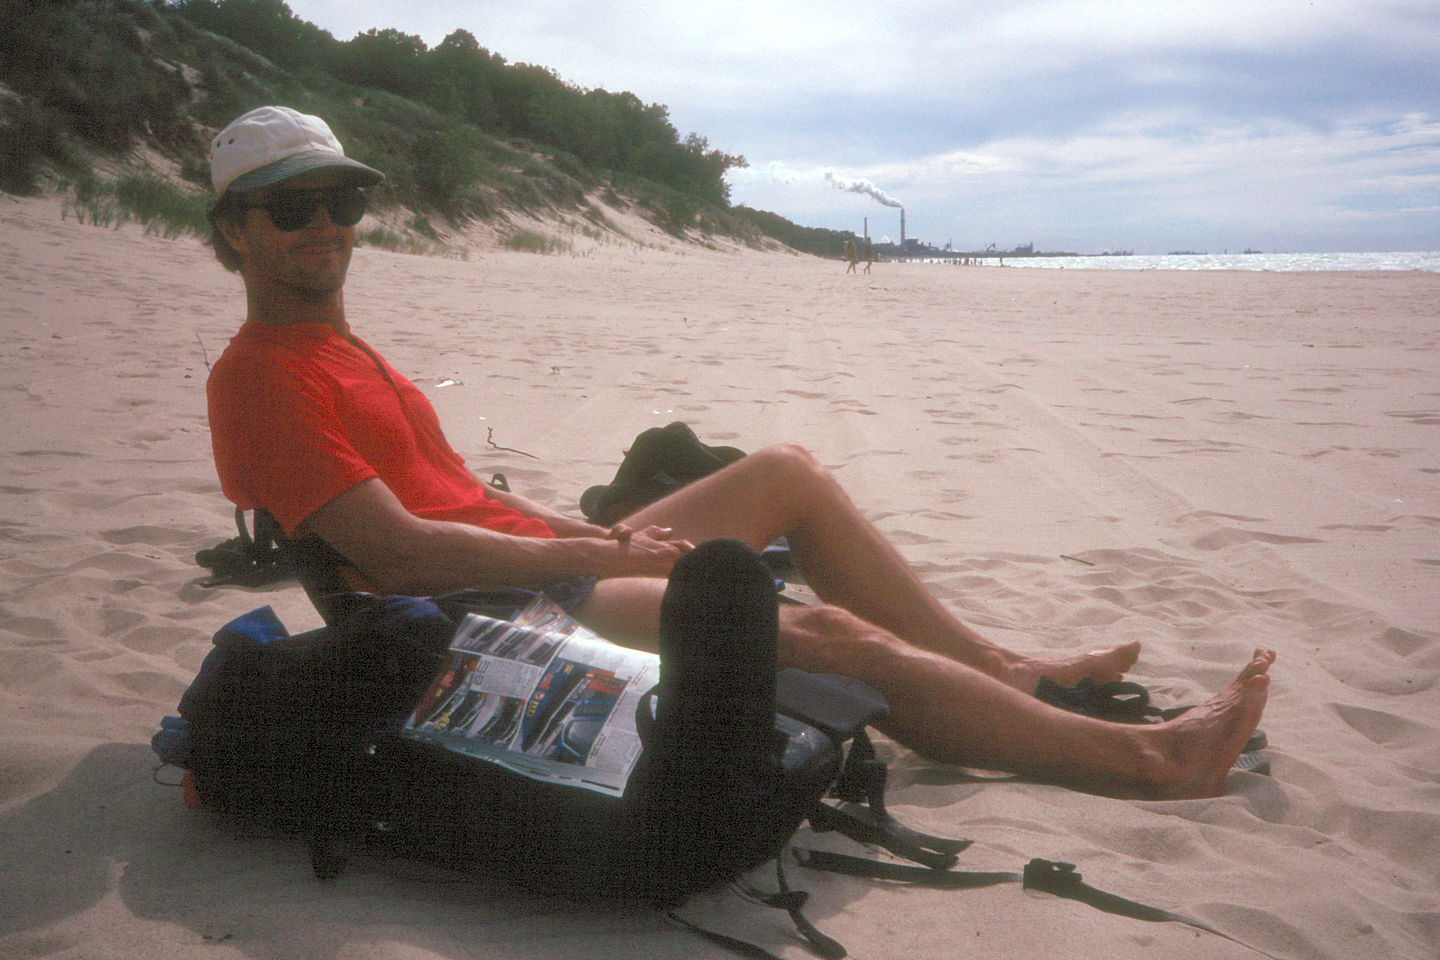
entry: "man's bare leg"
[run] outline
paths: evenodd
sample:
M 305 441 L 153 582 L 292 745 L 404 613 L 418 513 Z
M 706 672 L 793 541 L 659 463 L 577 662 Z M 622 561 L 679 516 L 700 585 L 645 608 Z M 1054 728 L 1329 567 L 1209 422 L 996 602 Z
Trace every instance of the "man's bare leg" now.
M 1123 724 L 1107 722 L 1059 710 L 968 667 L 926 651 L 898 651 L 881 641 L 865 660 L 851 659 L 844 672 L 871 684 L 891 703 L 891 719 L 881 728 L 899 742 L 934 760 L 1016 773 L 1035 780 L 1109 796 L 1172 799 L 1220 795 L 1233 762 L 1259 722 L 1267 697 L 1272 652 L 1258 652 L 1229 685 L 1206 703 L 1165 724 Z
M 838 607 L 781 607 L 780 665 L 853 676 L 876 688 L 891 705 L 891 718 L 883 730 L 903 744 L 935 760 L 1018 773 L 1035 779 L 1113 796 L 1167 798 L 1219 795 L 1231 765 L 1259 721 L 1266 697 L 1273 652 L 1259 650 L 1224 692 L 1168 723 L 1147 726 L 1110 723 L 1055 709 L 999 679 L 936 652 L 918 648 Z M 654 649 L 664 580 L 603 580 L 576 613 L 581 620 L 607 636 Z
M 1087 676 L 1101 682 L 1119 678 L 1139 657 L 1139 642 L 1131 642 L 1071 657 L 1029 658 L 990 643 L 958 620 L 925 586 L 891 543 L 866 519 L 831 475 L 801 446 L 786 443 L 759 451 L 625 518 L 631 527 L 654 525 L 672 528 L 678 536 L 696 543 L 720 537 L 740 539 L 758 551 L 784 534 L 806 582 L 823 601 L 843 608 L 918 647 L 940 653 L 1031 694 L 1042 674 L 1068 686 Z

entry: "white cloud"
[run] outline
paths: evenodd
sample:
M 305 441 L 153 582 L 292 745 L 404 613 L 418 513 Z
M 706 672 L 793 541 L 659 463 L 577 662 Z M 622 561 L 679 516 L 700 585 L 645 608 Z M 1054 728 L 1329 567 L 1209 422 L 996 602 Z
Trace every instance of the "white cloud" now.
M 633 92 L 648 102 L 665 103 L 681 133 L 696 130 L 721 149 L 746 154 L 754 167 L 731 172 L 732 197 L 803 223 L 858 229 L 863 217 L 892 217 L 873 199 L 827 187 L 824 175 L 868 181 L 905 203 L 912 234 L 930 237 L 973 230 L 988 239 L 1028 240 L 1042 232 L 1140 247 L 1245 246 L 1261 230 L 1277 238 L 1292 230 L 1293 246 L 1333 241 L 1353 248 L 1440 242 L 1426 214 L 1439 204 L 1440 138 L 1433 92 L 1440 87 L 1440 8 L 1428 0 L 1227 0 L 1184 5 L 1143 0 L 896 0 L 736 0 L 727 4 L 679 4 L 657 0 L 566 0 L 538 5 L 528 0 L 438 0 L 397 6 L 372 0 L 290 0 L 292 10 L 344 39 L 369 26 L 392 26 L 433 43 L 460 27 L 509 60 L 544 64 L 574 84 Z
M 1149 246 L 1160 252 L 1184 246 L 1300 245 L 1304 237 L 1330 237 L 1345 225 L 1393 226 L 1400 235 L 1440 201 L 1440 120 L 1416 114 L 1388 124 L 1373 116 L 1344 118 L 1329 132 L 1283 121 L 1229 125 L 1172 113 L 1116 118 L 1092 130 L 1055 138 L 1013 137 L 990 141 L 973 150 L 953 151 L 846 171 L 843 175 L 872 181 L 906 202 L 911 234 L 933 239 L 975 229 L 974 240 L 999 236 L 1018 243 L 1040 233 L 1076 239 L 1096 248 L 1106 245 Z M 775 163 L 734 174 L 736 201 L 805 211 L 833 226 L 858 230 L 863 217 L 876 221 L 890 216 L 862 197 L 831 197 L 818 187 L 822 171 Z

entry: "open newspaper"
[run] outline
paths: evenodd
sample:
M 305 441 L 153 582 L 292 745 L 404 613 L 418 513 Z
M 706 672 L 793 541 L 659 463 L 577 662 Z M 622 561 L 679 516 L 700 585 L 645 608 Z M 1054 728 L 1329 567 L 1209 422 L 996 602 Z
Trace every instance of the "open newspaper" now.
M 535 779 L 574 785 L 617 796 L 622 793 L 642 749 L 634 718 L 639 700 L 658 681 L 659 661 L 656 655 L 621 647 L 588 631 L 542 595 L 507 622 L 471 614 L 464 618 L 451 644 L 449 665 L 435 679 L 407 722 L 402 735 L 443 745 L 450 750 L 491 761 Z

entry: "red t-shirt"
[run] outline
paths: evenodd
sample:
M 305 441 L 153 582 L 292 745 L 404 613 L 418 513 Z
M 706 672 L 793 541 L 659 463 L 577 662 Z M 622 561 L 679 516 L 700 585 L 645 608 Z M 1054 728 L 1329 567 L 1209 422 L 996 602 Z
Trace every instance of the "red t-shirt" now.
M 436 413 L 426 397 L 356 336 L 340 334 L 328 324 L 312 323 L 275 326 L 250 321 L 241 328 L 212 369 L 206 386 L 215 463 L 224 494 L 244 510 L 264 506 L 291 535 L 310 514 L 359 482 L 378 476 L 412 514 L 429 519 L 457 521 L 517 536 L 554 537 L 545 522 L 525 516 L 491 498 L 444 438 Z

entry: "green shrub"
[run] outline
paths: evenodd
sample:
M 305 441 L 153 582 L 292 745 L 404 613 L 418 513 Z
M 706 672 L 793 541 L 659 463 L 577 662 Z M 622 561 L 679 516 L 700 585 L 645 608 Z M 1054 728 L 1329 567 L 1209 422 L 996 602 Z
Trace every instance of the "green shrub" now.
M 181 178 L 189 182 L 205 187 L 209 187 L 211 183 L 210 176 L 210 167 L 208 159 L 197 156 L 187 156 L 181 159 L 180 172 Z
M 409 236 L 378 226 L 357 233 L 357 246 L 372 246 L 393 252 L 415 255 L 436 256 L 464 260 L 468 259 L 468 251 L 452 247 L 440 240 L 423 237 Z
M 122 211 L 127 217 L 145 225 L 147 231 L 171 238 L 187 233 L 205 237 L 208 233 L 209 227 L 206 215 L 206 202 L 202 197 L 184 192 L 167 182 L 144 176 L 126 176 L 114 184 L 114 193 Z
M 356 239 L 357 246 L 371 246 L 394 251 L 399 250 L 405 242 L 405 238 L 401 235 L 385 228 L 377 226 L 357 232 Z
M 553 254 L 571 251 L 572 246 L 571 242 L 547 236 L 536 231 L 521 229 L 510 233 L 501 240 L 501 244 L 504 248 L 515 251 L 542 254 Z
M 67 195 L 62 203 L 61 219 L 73 215 L 78 223 L 107 227 L 113 226 L 118 227 L 123 220 L 113 200 L 113 187 L 100 181 L 91 174 L 87 173 L 72 181 L 62 181 L 62 187 Z
M 465 128 L 458 127 L 451 131 L 428 133 L 416 139 L 413 146 L 411 164 L 416 186 L 425 202 L 451 219 L 464 215 L 459 201 L 465 188 L 475 180 L 479 170 L 478 154 L 474 145 L 475 136 Z
M 41 177 L 47 160 L 58 161 L 65 167 L 67 156 L 61 131 L 36 109 L 27 105 L 6 122 L 0 124 L 0 191 L 23 196 L 33 196 L 41 193 Z

